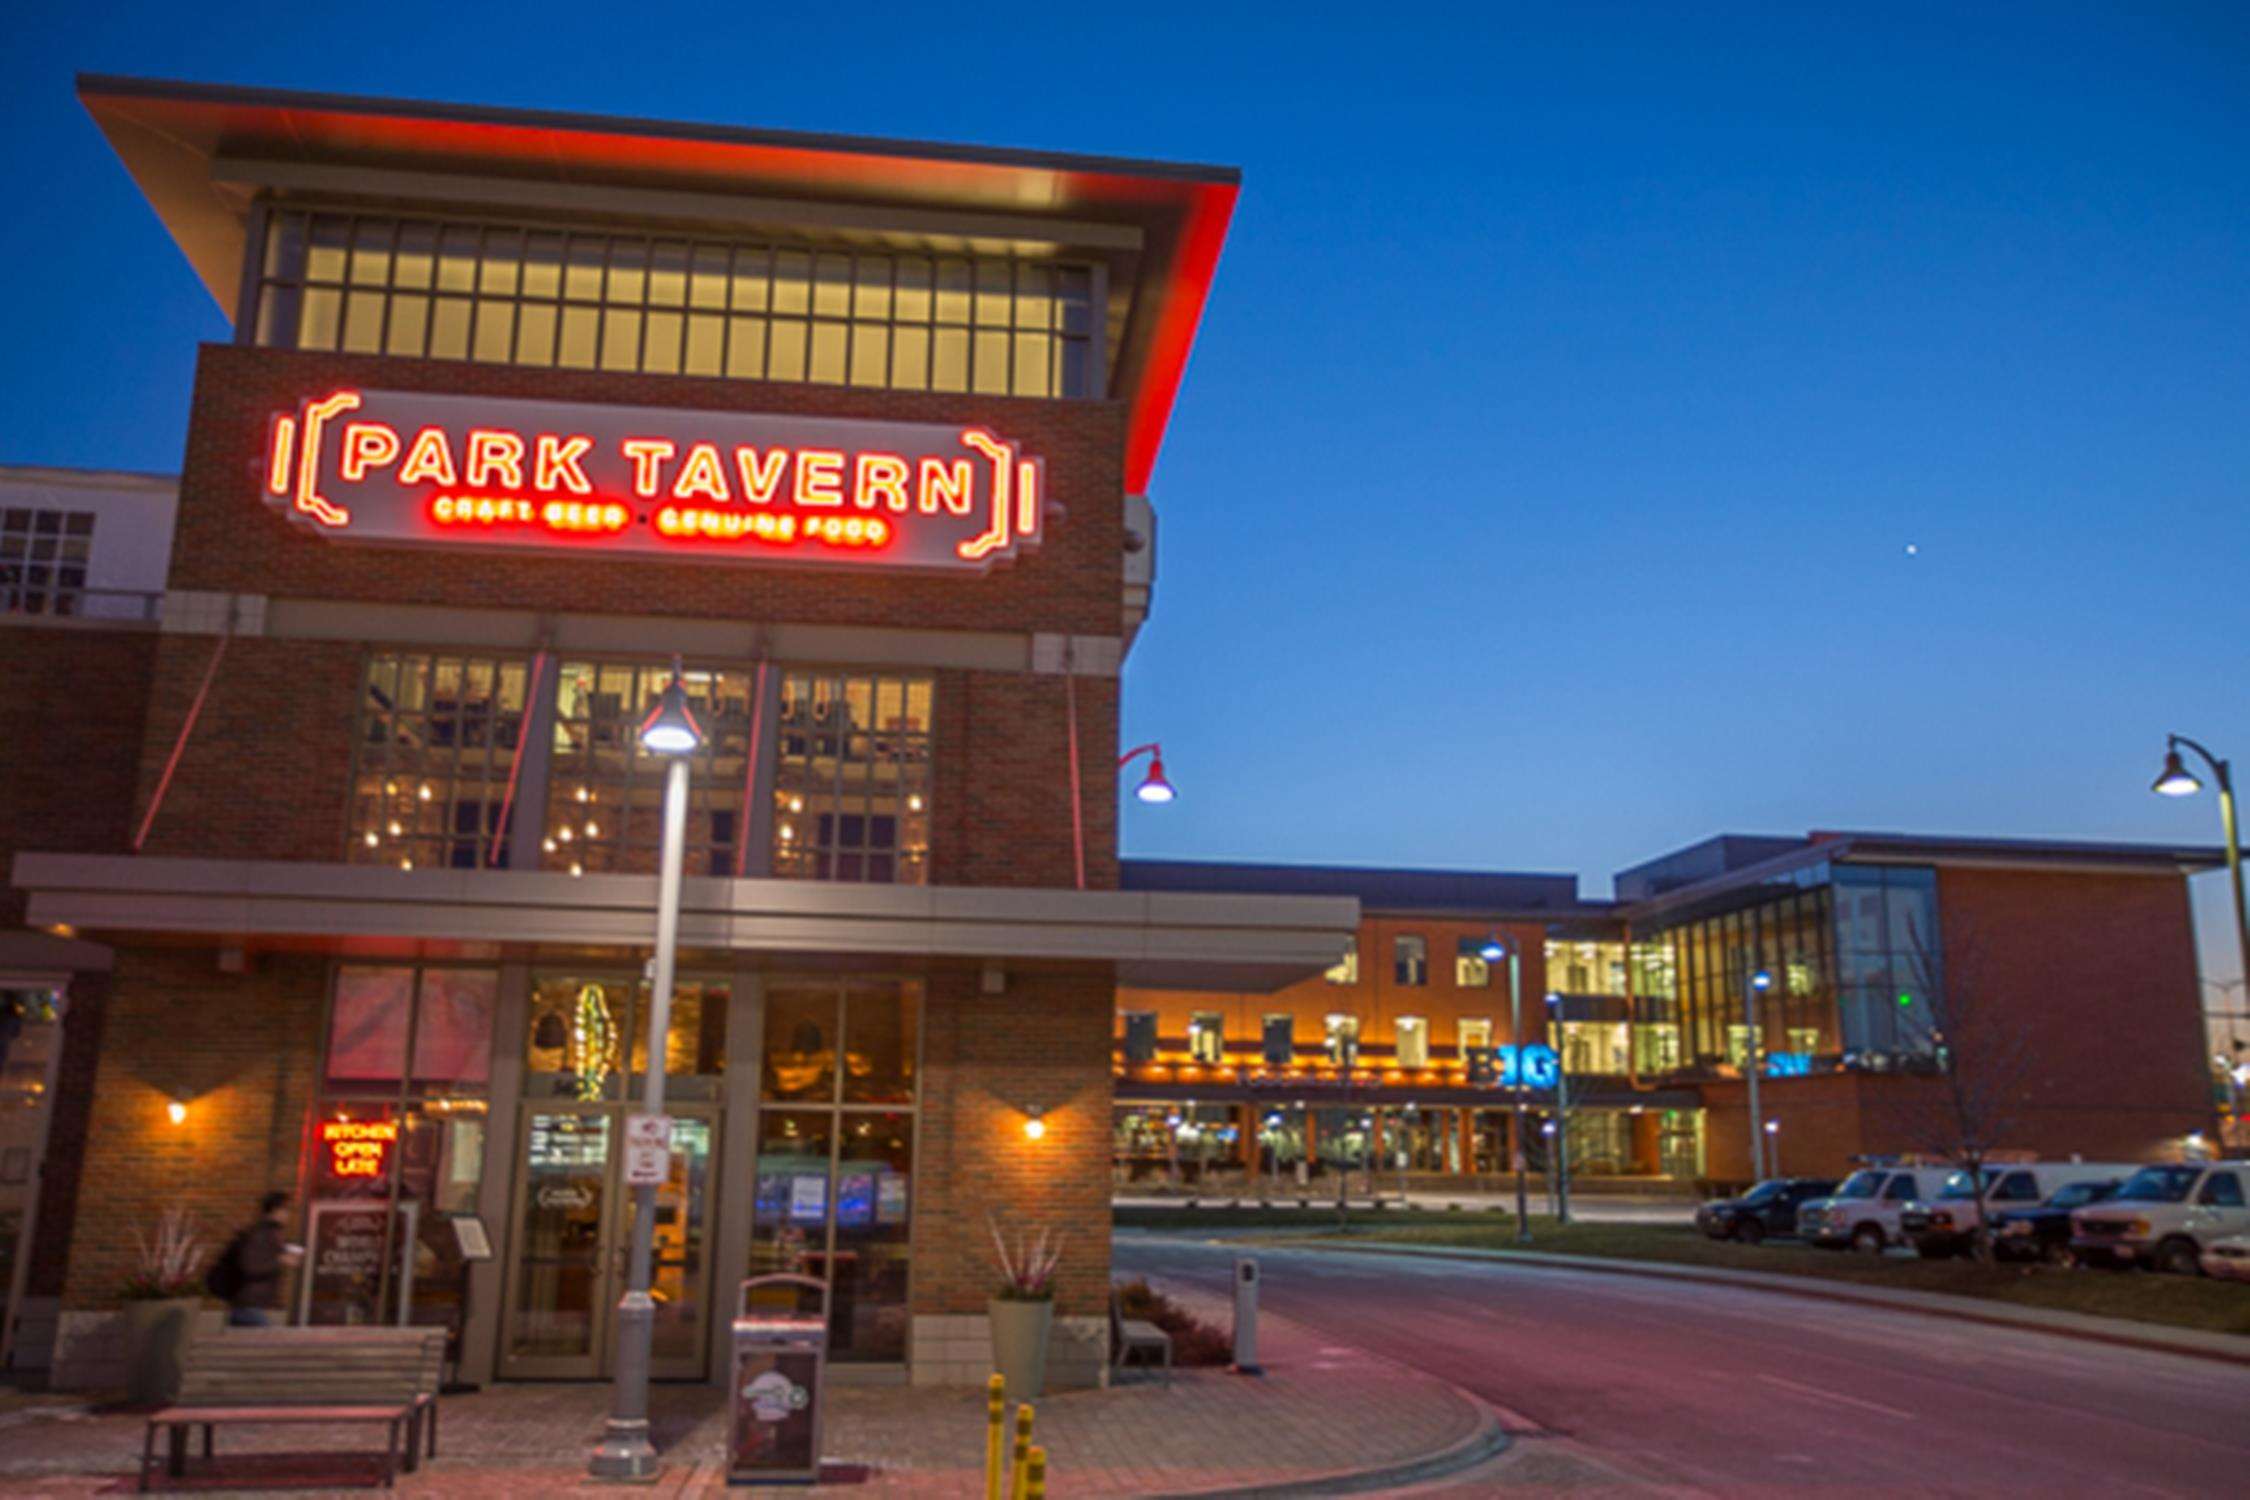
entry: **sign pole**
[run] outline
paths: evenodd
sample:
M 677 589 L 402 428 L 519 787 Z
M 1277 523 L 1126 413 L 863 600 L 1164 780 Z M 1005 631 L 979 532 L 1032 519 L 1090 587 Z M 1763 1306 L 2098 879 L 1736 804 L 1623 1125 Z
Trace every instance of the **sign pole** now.
M 1514 1086 L 1513 1119 L 1516 1177 L 1517 1242 L 1527 1244 L 1531 1238 L 1528 1220 L 1527 1139 L 1527 1110 L 1520 977 L 1520 958 L 1517 942 L 1510 941 L 1507 951 L 1511 1018 L 1511 1040 L 1514 1052 L 1513 1082 Z

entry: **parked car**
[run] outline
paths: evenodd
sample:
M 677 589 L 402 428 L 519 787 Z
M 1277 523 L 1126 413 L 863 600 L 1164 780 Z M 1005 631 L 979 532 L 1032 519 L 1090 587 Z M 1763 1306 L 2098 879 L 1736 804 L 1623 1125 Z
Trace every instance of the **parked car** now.
M 2095 1264 L 2146 1265 L 2175 1274 L 2196 1275 L 2202 1271 L 2202 1249 L 2217 1241 L 2250 1232 L 2250 1164 L 2236 1162 L 2188 1163 L 2144 1166 L 2124 1182 L 2112 1201 L 2073 1211 L 2072 1249 L 2080 1260 Z
M 2220 1278 L 2250 1281 L 2250 1235 L 2235 1235 L 2214 1240 L 2204 1248 L 2200 1259 L 2204 1274 Z
M 1877 1255 L 1889 1247 L 1904 1242 L 1899 1217 L 1910 1204 L 1935 1195 L 1947 1172 L 1946 1168 L 1918 1167 L 1869 1167 L 1853 1173 L 1830 1196 L 1809 1201 L 1798 1210 L 1798 1233 L 1810 1243 L 1827 1248 L 1849 1247 Z
M 1968 1172 L 1956 1170 L 1947 1176 L 1934 1202 L 1910 1204 L 1900 1217 L 1903 1232 L 1925 1258 L 1939 1258 L 1966 1253 L 1973 1248 L 1980 1215 L 1996 1223 L 2001 1213 L 2014 1208 L 2028 1209 L 2039 1205 L 2066 1186 L 2080 1182 L 2119 1181 L 2136 1170 L 2132 1165 L 2112 1163 L 2053 1162 L 1989 1165 L 1982 1168 L 1983 1196 L 1972 1191 Z
M 2054 1264 L 2068 1264 L 2075 1258 L 2071 1249 L 2073 1209 L 2114 1198 L 2122 1178 L 2103 1182 L 2075 1182 L 2062 1187 L 2038 1207 L 1996 1214 L 1993 1230 L 1994 1257 L 2001 1260 L 2042 1260 Z
M 1712 1200 L 1700 1205 L 1696 1212 L 1696 1224 L 1708 1237 L 1757 1243 L 1768 1235 L 1789 1235 L 1796 1232 L 1798 1207 L 1806 1201 L 1832 1193 L 1837 1185 L 1833 1179 L 1799 1178 L 1776 1178 L 1762 1181 L 1738 1197 Z

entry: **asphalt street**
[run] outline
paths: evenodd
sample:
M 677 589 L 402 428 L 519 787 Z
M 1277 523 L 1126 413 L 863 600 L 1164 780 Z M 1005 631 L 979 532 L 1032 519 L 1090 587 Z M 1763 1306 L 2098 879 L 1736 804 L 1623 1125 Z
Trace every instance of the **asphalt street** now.
M 2250 1493 L 2250 1368 L 1932 1317 L 1725 1288 L 1542 1267 L 1259 1248 L 1265 1307 L 1336 1341 L 1325 1357 L 1377 1354 L 1443 1377 L 1498 1407 L 1520 1438 L 1514 1465 L 1529 1480 L 1543 1443 L 1581 1458 L 1576 1482 L 1701 1494 L 1839 1487 L 1911 1493 L 1985 1493 L 2217 1495 Z M 1121 1231 L 1114 1250 L 1117 1274 L 1165 1277 L 1226 1297 L 1239 1246 Z

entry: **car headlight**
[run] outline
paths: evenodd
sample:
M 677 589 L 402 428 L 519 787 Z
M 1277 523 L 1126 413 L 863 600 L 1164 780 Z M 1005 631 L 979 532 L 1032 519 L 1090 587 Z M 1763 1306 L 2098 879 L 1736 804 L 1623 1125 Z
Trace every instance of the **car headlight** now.
M 2130 1235 L 2138 1237 L 2144 1237 L 2152 1233 L 2152 1224 L 2144 1218 L 2133 1218 L 2126 1223 L 2125 1232 Z

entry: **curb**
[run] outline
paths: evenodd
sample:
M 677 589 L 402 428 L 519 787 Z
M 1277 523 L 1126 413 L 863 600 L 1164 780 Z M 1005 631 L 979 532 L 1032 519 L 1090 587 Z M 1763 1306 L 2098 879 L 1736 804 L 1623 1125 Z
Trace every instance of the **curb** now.
M 1942 1299 L 1942 1305 L 1928 1306 L 1848 1289 L 1848 1285 L 1769 1273 L 1715 1273 L 1703 1268 L 1527 1251 L 1481 1250 L 1373 1242 L 1365 1245 L 1309 1240 L 1268 1240 L 1273 1247 L 1321 1252 L 1393 1254 L 1473 1262 L 1522 1264 L 1719 1286 L 1961 1321 L 2250 1367 L 2250 1338 L 2240 1350 L 2211 1347 L 2136 1331 L 2130 1323 L 2116 1328 L 2052 1322 L 2032 1316 L 2003 1316 L 1979 1300 L 1940 1293 L 1913 1293 L 1916 1298 Z M 2068 1314 L 2073 1318 L 2095 1322 L 2096 1314 Z
M 1152 1500 L 1266 1500 L 1270 1497 L 1356 1494 L 1390 1490 L 1437 1479 L 1472 1468 L 1508 1450 L 1513 1440 L 1490 1406 L 1456 1387 L 1449 1387 L 1456 1396 L 1475 1405 L 1479 1415 L 1477 1431 L 1447 1447 L 1420 1457 L 1359 1470 L 1347 1470 L 1249 1486 L 1160 1492 Z

